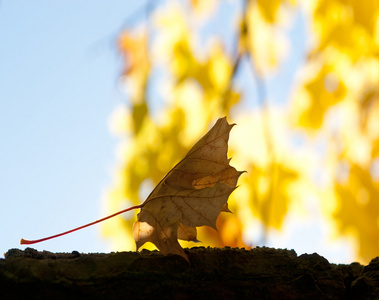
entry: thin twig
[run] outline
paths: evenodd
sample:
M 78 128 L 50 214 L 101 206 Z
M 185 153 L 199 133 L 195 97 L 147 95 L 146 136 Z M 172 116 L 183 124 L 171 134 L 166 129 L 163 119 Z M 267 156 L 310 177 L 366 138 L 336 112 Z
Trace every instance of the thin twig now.
M 268 157 L 268 164 L 267 169 L 270 181 L 269 188 L 266 197 L 266 201 L 262 201 L 266 204 L 261 206 L 261 215 L 263 218 L 263 222 L 269 224 L 270 213 L 273 202 L 273 194 L 275 182 L 275 171 L 276 159 L 271 128 L 271 116 L 267 90 L 263 75 L 258 68 L 255 62 L 248 44 L 245 45 L 244 54 L 250 63 L 252 74 L 256 82 L 258 102 L 262 104 L 263 112 L 264 115 L 262 119 L 264 133 Z M 249 28 L 247 25 L 247 18 L 248 0 L 244 0 L 243 10 L 243 29 L 247 31 L 244 33 L 247 37 L 249 34 Z M 264 231 L 262 239 L 265 244 L 267 237 L 267 227 L 264 223 Z

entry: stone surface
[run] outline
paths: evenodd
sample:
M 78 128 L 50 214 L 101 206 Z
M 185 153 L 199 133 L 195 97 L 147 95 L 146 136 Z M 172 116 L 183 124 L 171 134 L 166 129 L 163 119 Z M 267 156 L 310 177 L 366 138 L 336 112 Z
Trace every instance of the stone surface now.
M 357 263 L 346 265 L 332 265 L 324 258 L 315 253 L 298 256 L 295 251 L 269 248 L 257 248 L 250 250 L 230 248 L 200 248 L 184 249 L 189 258 L 190 264 L 180 256 L 163 256 L 158 251 L 123 252 L 104 254 L 81 254 L 76 251 L 69 253 L 38 252 L 30 247 L 24 250 L 12 249 L 7 252 L 4 259 L 0 259 L 0 299 L 84 299 L 147 299 L 153 297 L 159 299 L 189 299 L 200 298 L 215 299 L 379 299 L 379 258 L 373 259 L 369 265 L 365 267 Z

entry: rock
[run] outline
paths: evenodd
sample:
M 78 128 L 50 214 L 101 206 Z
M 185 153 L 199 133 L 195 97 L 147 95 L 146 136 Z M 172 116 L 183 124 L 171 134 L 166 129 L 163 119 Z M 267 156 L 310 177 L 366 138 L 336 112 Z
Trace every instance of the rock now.
M 351 293 L 355 299 L 379 299 L 379 257 L 375 257 L 377 258 L 372 259 L 369 265 L 365 266 L 362 272 L 358 278 L 352 283 L 351 289 Z
M 159 299 L 187 299 L 200 298 L 215 299 L 363 299 L 378 296 L 379 279 L 378 274 L 379 258 L 372 260 L 368 266 L 364 267 L 356 263 L 349 265 L 333 265 L 317 253 L 298 256 L 294 250 L 275 249 L 263 247 L 250 250 L 234 248 L 209 248 L 199 247 L 185 250 L 191 264 L 179 256 L 163 256 L 158 251 L 124 252 L 104 254 L 81 254 L 76 251 L 64 253 L 39 252 L 30 248 L 24 250 L 12 249 L 7 252 L 4 259 L 0 259 L 0 299 L 128 299 L 145 299 L 153 297 Z

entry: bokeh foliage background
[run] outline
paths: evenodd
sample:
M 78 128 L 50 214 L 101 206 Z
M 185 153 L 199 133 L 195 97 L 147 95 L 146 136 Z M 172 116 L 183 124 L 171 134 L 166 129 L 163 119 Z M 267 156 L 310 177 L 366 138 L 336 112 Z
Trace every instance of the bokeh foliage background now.
M 112 213 L 126 207 L 143 202 L 151 190 L 218 118 L 227 115 L 230 122 L 239 124 L 232 130 L 229 151 L 233 165 L 239 170 L 246 170 L 239 180 L 240 187 L 230 196 L 229 205 L 234 214 L 221 213 L 217 224 L 219 232 L 207 227 L 200 228 L 198 237 L 205 245 L 214 246 L 251 247 L 265 242 L 271 229 L 281 231 L 285 217 L 291 212 L 307 214 L 307 201 L 314 200 L 329 224 L 331 237 L 346 236 L 354 245 L 357 260 L 366 263 L 379 253 L 379 2 L 364 0 L 224 0 L 187 0 L 183 1 L 147 1 L 145 16 L 136 24 L 126 27 L 119 33 L 118 48 L 123 58 L 123 71 L 119 84 L 126 93 L 126 102 L 113 113 L 111 123 L 112 131 L 121 138 L 117 152 L 119 163 L 106 202 L 107 213 Z M 290 99 L 277 106 L 269 96 L 266 81 L 281 68 L 292 48 L 286 32 L 297 13 L 303 14 L 307 31 L 307 55 L 293 83 Z M 127 214 L 123 217 L 103 224 L 103 233 L 112 240 L 116 250 L 135 249 L 131 231 L 136 214 Z M 259 222 L 262 229 L 260 240 L 254 240 L 246 233 Z M 248 68 L 252 76 L 248 79 L 239 77 L 242 68 Z M 249 101 L 257 103 L 252 109 Z M 195 246 L 190 243 L 181 243 L 185 246 Z

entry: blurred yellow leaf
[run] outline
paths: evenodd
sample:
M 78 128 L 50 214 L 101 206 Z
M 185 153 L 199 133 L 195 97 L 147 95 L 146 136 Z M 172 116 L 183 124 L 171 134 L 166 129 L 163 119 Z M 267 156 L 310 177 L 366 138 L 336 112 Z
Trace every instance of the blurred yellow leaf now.
M 295 99 L 294 106 L 296 110 L 299 125 L 303 127 L 317 129 L 321 127 L 325 118 L 326 112 L 334 105 L 339 102 L 345 97 L 346 89 L 344 85 L 333 72 L 329 71 L 327 67 L 323 67 L 318 73 L 313 73 L 313 77 L 308 76 L 309 79 L 305 82 L 301 88 L 302 90 Z M 310 69 L 311 73 L 314 70 Z
M 349 176 L 346 182 L 340 183 L 336 183 L 335 190 L 337 197 L 338 205 L 334 216 L 338 224 L 339 231 L 343 234 L 353 235 L 357 241 L 356 247 L 361 261 L 368 263 L 374 257 L 378 256 L 379 246 L 379 183 L 373 181 L 370 173 L 367 169 L 363 169 L 357 165 L 350 165 L 350 169 Z
M 262 0 L 258 0 L 257 2 L 260 10 L 265 19 L 269 22 L 272 23 L 275 21 L 278 10 L 282 1 L 280 0 L 266 1 Z

